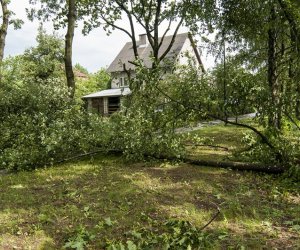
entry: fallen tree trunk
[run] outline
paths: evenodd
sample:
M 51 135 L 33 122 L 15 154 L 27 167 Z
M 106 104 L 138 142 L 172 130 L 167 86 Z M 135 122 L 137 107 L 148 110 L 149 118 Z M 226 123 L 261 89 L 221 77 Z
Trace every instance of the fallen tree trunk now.
M 199 147 L 208 147 L 220 149 L 227 151 L 229 151 L 229 148 L 221 146 L 208 144 L 197 144 L 189 143 L 191 144 L 186 143 L 185 145 L 184 143 L 184 146 Z
M 105 153 L 110 154 L 108 153 L 115 154 L 119 154 L 123 152 L 119 150 L 112 150 L 98 149 L 100 150 L 90 151 L 92 152 L 83 153 L 69 157 L 70 158 L 65 158 L 54 162 L 53 164 L 58 164 L 62 163 L 79 159 L 84 157 L 89 156 L 95 155 L 101 153 Z
M 265 165 L 258 163 L 237 162 L 215 161 L 197 159 L 183 158 L 172 157 L 164 156 L 159 156 L 147 155 L 148 157 L 152 157 L 161 160 L 166 159 L 164 160 L 177 161 L 182 161 L 182 162 L 194 165 L 221 168 L 227 168 L 235 170 L 246 171 L 262 172 L 266 173 L 277 174 L 283 173 L 283 172 L 288 169 L 283 166 L 279 165 Z M 119 150 L 105 150 L 99 149 L 101 150 L 96 150 L 92 152 L 81 154 L 55 162 L 55 164 L 63 163 L 64 162 L 78 159 L 84 157 L 94 155 L 100 153 L 106 153 L 119 154 L 123 152 Z
M 271 166 L 265 165 L 257 163 L 234 162 L 216 161 L 193 159 L 184 158 L 182 161 L 186 163 L 201 166 L 215 167 L 222 168 L 228 168 L 236 170 L 243 170 L 268 173 L 272 173 L 277 174 L 282 173 L 287 169 L 282 166 L 275 166 L 277 165 Z

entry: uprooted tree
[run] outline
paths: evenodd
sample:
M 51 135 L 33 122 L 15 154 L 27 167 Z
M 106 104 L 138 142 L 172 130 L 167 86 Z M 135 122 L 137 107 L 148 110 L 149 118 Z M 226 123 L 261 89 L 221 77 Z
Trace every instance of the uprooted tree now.
M 184 24 L 192 24 L 193 31 L 210 32 L 214 31 L 224 38 L 231 44 L 228 49 L 236 53 L 236 61 L 258 80 L 256 85 L 251 87 L 256 89 L 257 98 L 253 98 L 254 107 L 259 113 L 259 122 L 267 131 L 262 131 L 251 125 L 237 122 L 230 122 L 231 124 L 249 129 L 256 134 L 260 142 L 273 152 L 275 160 L 284 163 L 287 159 L 281 144 L 283 127 L 286 119 L 298 122 L 293 120 L 297 115 L 299 80 L 298 72 L 299 54 L 294 53 L 298 48 L 299 13 L 291 7 L 299 7 L 288 1 L 279 1 L 272 0 L 261 2 L 262 1 L 251 0 L 251 4 L 235 0 L 231 1 L 206 1 L 196 2 L 182 1 L 171 3 L 163 1 L 115 1 L 111 2 L 103 1 L 91 1 L 85 9 L 87 16 L 91 17 L 86 23 L 86 32 L 95 27 L 102 26 L 109 34 L 114 29 L 121 30 L 129 36 L 132 42 L 136 62 L 131 63 L 136 66 L 140 65 L 141 79 L 138 80 L 139 73 L 132 82 L 131 87 L 138 82 L 146 83 L 146 87 L 137 94 L 139 104 L 135 105 L 131 100 L 130 105 L 134 106 L 135 111 L 144 103 L 153 104 L 143 108 L 152 107 L 152 111 L 146 112 L 144 118 L 142 109 L 138 121 L 144 120 L 154 124 L 169 127 L 172 123 L 174 129 L 179 120 L 189 113 L 194 115 L 196 112 L 200 118 L 220 119 L 227 122 L 224 106 L 228 102 L 218 103 L 213 110 L 208 98 L 192 98 L 193 93 L 199 93 L 196 88 L 194 92 L 189 92 L 190 96 L 186 97 L 187 90 L 181 92 L 186 95 L 172 97 L 171 88 L 162 87 L 161 74 L 158 66 L 170 49 L 180 26 Z M 143 64 L 139 64 L 138 45 L 136 40 L 135 21 L 143 28 L 146 34 L 152 50 L 153 62 L 151 69 L 143 69 Z M 173 21 L 176 21 L 172 41 L 164 52 L 160 50 L 165 36 L 169 31 Z M 160 116 L 152 114 L 160 105 L 164 106 L 163 113 L 167 117 L 164 122 L 156 120 Z M 161 34 L 163 38 L 159 39 L 158 29 L 163 21 L 168 23 L 166 30 Z M 121 25 L 120 20 L 125 17 L 128 21 L 130 29 Z M 199 83 L 198 89 L 209 89 L 212 85 Z M 207 11 L 203 11 L 203 6 L 215 15 L 209 15 Z M 131 112 L 131 121 L 138 112 Z M 253 25 L 253 20 L 257 20 L 257 24 Z M 155 102 L 149 96 L 159 101 Z M 165 131 L 161 126 L 159 131 Z M 257 11 L 251 11 L 253 7 Z M 162 98 L 156 98 L 159 94 Z M 168 106 L 174 108 L 168 110 Z

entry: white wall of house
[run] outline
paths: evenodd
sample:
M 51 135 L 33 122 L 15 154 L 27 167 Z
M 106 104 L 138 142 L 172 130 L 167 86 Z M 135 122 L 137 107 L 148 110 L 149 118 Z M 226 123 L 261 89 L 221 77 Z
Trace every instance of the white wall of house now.
M 180 65 L 188 65 L 190 59 L 191 61 L 191 58 L 194 63 L 195 61 L 195 66 L 198 67 L 200 66 L 198 61 L 191 43 L 190 39 L 187 38 L 184 44 L 183 45 L 181 50 L 177 57 L 178 63 Z
M 198 61 L 195 53 L 190 40 L 189 38 L 186 38 L 181 50 L 177 57 L 177 64 L 182 65 L 188 65 L 190 60 L 191 60 L 195 63 L 194 67 L 199 67 L 200 65 Z M 113 89 L 115 88 L 128 87 L 128 81 L 124 80 L 127 79 L 127 74 L 124 72 L 114 72 L 112 73 L 112 77 L 111 88 Z M 134 77 L 134 72 L 130 72 L 132 73 L 132 77 Z M 170 73 L 172 72 L 168 72 L 166 73 Z
M 111 88 L 113 89 L 115 88 L 128 87 L 128 81 L 124 79 L 127 79 L 127 74 L 124 72 L 114 72 L 113 74 L 112 72 L 112 77 Z M 121 83 L 120 85 L 121 81 L 122 81 L 122 85 L 121 87 Z M 124 84 L 124 80 L 125 82 L 125 87 Z M 119 79 L 123 78 L 122 79 L 122 80 Z M 127 85 L 126 83 L 127 81 Z

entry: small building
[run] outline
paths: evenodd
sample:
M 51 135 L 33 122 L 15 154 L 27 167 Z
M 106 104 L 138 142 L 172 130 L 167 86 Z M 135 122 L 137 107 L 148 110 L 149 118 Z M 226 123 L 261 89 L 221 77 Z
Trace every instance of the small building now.
M 131 92 L 128 86 L 127 73 L 123 70 L 125 65 L 126 70 L 131 72 L 131 76 L 134 77 L 134 73 L 135 67 L 132 63 L 135 59 L 132 42 L 127 42 L 110 65 L 107 70 L 111 75 L 111 89 L 104 90 L 81 97 L 87 102 L 88 110 L 93 110 L 105 116 L 114 113 L 120 109 L 120 101 L 122 96 L 129 95 Z M 199 51 L 194 41 L 189 33 L 176 34 L 177 35 L 173 44 L 168 54 L 166 55 L 165 60 L 180 65 L 187 65 L 189 58 L 192 58 L 203 72 L 205 71 L 201 60 Z M 147 40 L 146 34 L 144 34 L 139 36 L 139 41 L 137 41 L 139 58 L 142 60 L 144 65 L 149 68 L 153 65 L 150 57 L 152 50 L 151 46 Z M 163 41 L 160 51 L 161 54 L 164 53 L 171 42 L 173 36 L 166 36 Z
M 102 115 L 109 115 L 119 110 L 120 108 L 120 101 L 122 96 L 130 95 L 131 91 L 128 87 L 123 87 L 125 88 L 113 88 L 101 91 L 84 96 L 83 99 L 87 102 L 87 106 L 88 110 L 93 110 L 98 113 Z
M 74 71 L 74 75 L 77 79 L 84 80 L 82 81 L 88 80 L 89 76 L 86 74 L 75 69 Z

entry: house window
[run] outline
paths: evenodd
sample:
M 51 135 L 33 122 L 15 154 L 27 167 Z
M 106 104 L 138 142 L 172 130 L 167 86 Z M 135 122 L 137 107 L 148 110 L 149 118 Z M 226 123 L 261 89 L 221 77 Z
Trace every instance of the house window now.
M 120 77 L 119 80 L 119 85 L 120 87 L 124 87 L 128 86 L 128 82 L 126 77 Z

